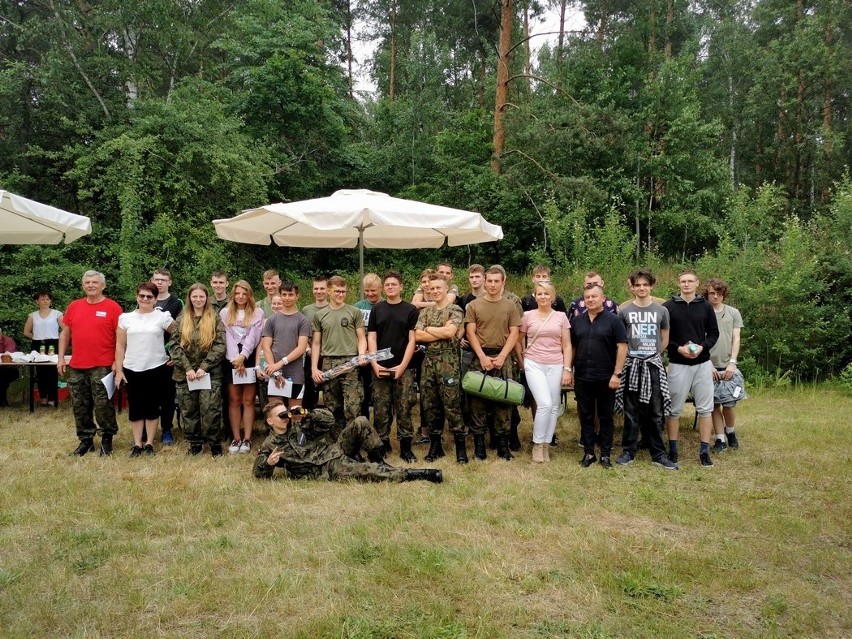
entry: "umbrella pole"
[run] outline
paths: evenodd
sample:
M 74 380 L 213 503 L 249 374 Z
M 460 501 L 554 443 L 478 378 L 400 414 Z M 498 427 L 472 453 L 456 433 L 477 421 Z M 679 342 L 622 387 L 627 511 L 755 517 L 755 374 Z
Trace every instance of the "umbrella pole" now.
M 364 240 L 363 236 L 364 232 L 363 227 L 359 225 L 359 281 L 360 299 L 364 299 L 364 288 L 363 284 L 364 272 Z

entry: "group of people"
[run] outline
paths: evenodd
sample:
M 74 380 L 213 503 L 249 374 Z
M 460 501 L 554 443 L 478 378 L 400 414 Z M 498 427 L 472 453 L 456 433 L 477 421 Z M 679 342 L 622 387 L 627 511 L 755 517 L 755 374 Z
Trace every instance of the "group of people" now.
M 137 308 L 127 314 L 105 294 L 104 274 L 88 270 L 81 279 L 85 297 L 72 302 L 63 314 L 51 309 L 49 293 L 35 296 L 40 309 L 27 318 L 26 335 L 57 350 L 59 375 L 66 371 L 65 353 L 74 345 L 68 375 L 79 446 L 71 453 L 82 456 L 95 449 L 96 430 L 100 429 L 100 454 L 110 456 L 117 425 L 105 378 L 126 391 L 133 442 L 130 456 L 154 455 L 158 429 L 163 446 L 173 444 L 172 421 L 177 403 L 191 456 L 200 454 L 206 444 L 214 457 L 222 455 L 223 430 L 229 431 L 229 454 L 250 453 L 258 396 L 271 434 L 258 450 L 253 472 L 259 477 L 271 476 L 273 467 L 284 466 L 291 475 L 441 481 L 435 474 L 401 473 L 386 464 L 394 421 L 400 460 L 410 464 L 417 460 L 412 444 L 428 442 L 427 463 L 442 457 L 445 423 L 454 441 L 456 462 L 468 464 L 467 438 L 471 433 L 475 459 L 487 459 L 486 434 L 500 459 L 510 460 L 517 449 L 518 407 L 462 392 L 462 380 L 468 370 L 525 382 L 533 415 L 532 462 L 549 462 L 562 396 L 571 387 L 576 395 L 584 468 L 596 462 L 611 468 L 615 409 L 624 413 L 622 452 L 614 463 L 628 465 L 646 445 L 655 464 L 668 470 L 678 469 L 678 420 L 687 396 L 693 395 L 699 424 L 701 466 L 712 466 L 710 439 L 715 429 L 714 453 L 737 445 L 734 408 L 743 395 L 743 379 L 736 366 L 742 317 L 724 302 L 729 291 L 722 280 L 709 279 L 701 296 L 696 273 L 686 270 L 678 276 L 679 294 L 666 301 L 653 297 L 654 274 L 642 268 L 629 276 L 632 299 L 620 305 L 606 297 L 599 273 L 586 274 L 583 295 L 567 305 L 554 289 L 547 266 L 534 268 L 531 293 L 522 299 L 505 289 L 506 273 L 500 266 L 468 268 L 469 291 L 463 296 L 452 282 L 452 267 L 444 263 L 424 271 L 409 303 L 404 298 L 404 281 L 400 273 L 369 274 L 363 279 L 364 299 L 354 305 L 347 304 L 348 284 L 340 276 L 313 278 L 313 303 L 298 309 L 299 289 L 272 269 L 263 273 L 264 300 L 256 300 L 250 283 L 240 279 L 230 287 L 225 272 L 213 272 L 210 285 L 192 284 L 184 302 L 170 292 L 171 274 L 163 268 L 137 287 Z M 421 424 L 416 428 L 411 412 L 419 397 Z M 367 355 L 388 348 L 390 358 L 376 359 Z M 56 401 L 46 387 L 43 401 Z M 325 408 L 317 406 L 321 389 Z M 668 369 L 660 355 L 668 352 Z

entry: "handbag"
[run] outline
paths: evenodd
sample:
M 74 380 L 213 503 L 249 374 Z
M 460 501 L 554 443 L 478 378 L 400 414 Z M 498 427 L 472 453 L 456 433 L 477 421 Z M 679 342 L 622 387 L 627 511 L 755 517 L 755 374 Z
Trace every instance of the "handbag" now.
M 521 405 L 524 399 L 525 391 L 523 385 L 513 380 L 489 375 L 479 371 L 467 371 L 464 376 L 462 382 L 462 388 L 466 393 L 489 400 L 512 405 Z

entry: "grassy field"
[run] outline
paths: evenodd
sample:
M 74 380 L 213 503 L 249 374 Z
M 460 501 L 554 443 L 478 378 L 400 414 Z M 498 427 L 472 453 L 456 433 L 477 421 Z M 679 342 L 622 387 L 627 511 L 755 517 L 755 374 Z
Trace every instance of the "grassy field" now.
M 712 470 L 697 466 L 697 436 L 686 425 L 682 439 L 682 470 L 673 474 L 651 466 L 645 454 L 627 469 L 579 468 L 574 407 L 560 421 L 561 444 L 546 467 L 532 467 L 528 444 L 510 464 L 494 459 L 460 468 L 448 457 L 436 465 L 444 469 L 445 484 L 365 485 L 253 480 L 249 456 L 187 458 L 185 441 L 151 459 L 128 460 L 129 431 L 124 420 L 113 458 L 66 456 L 76 444 L 69 407 L 28 414 L 22 406 L 0 411 L 0 634 L 4 637 L 284 637 L 389 638 L 488 637 L 849 637 L 852 633 L 850 465 L 852 399 L 819 387 L 757 393 L 741 406 L 740 450 L 721 454 Z M 525 411 L 524 436 L 531 428 Z

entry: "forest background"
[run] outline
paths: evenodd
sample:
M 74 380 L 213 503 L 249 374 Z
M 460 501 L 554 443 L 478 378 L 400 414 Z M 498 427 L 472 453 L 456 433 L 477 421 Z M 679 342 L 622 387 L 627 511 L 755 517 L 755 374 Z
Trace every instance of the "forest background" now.
M 356 272 L 357 251 L 286 249 L 232 244 L 216 239 L 211 220 L 270 202 L 325 196 L 340 188 L 361 188 L 481 212 L 506 234 L 499 243 L 429 251 L 367 251 L 368 269 L 401 268 L 412 281 L 421 267 L 448 258 L 461 280 L 469 262 L 502 263 L 525 288 L 519 277 L 540 261 L 552 265 L 557 284 L 570 297 L 588 268 L 600 269 L 619 302 L 625 277 L 637 264 L 648 265 L 662 274 L 659 295 L 673 293 L 676 270 L 685 264 L 727 279 L 747 322 L 741 365 L 752 379 L 784 380 L 842 375 L 852 387 L 852 299 L 850 137 L 851 4 L 842 0 L 467 0 L 32 0 L 0 0 L 0 187 L 92 218 L 93 235 L 67 246 L 0 247 L 0 314 L 4 330 L 19 338 L 31 293 L 48 285 L 62 307 L 79 294 L 80 273 L 92 266 L 105 272 L 112 296 L 129 305 L 136 284 L 162 265 L 173 271 L 177 293 L 219 268 L 258 285 L 263 268 L 275 267 L 304 286 L 315 272 Z M 546 10 L 561 15 L 561 27 L 539 47 L 529 26 Z M 365 64 L 376 90 L 366 95 L 356 92 L 353 67 Z M 355 36 L 370 43 L 368 59 L 354 60 Z M 580 11 L 585 27 L 567 32 L 565 15 Z

